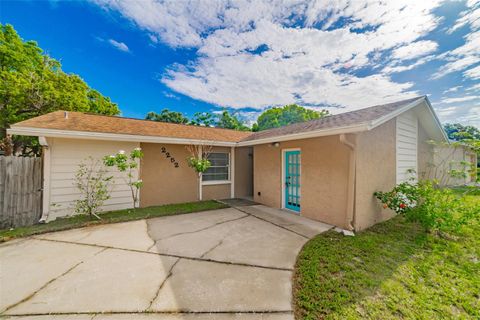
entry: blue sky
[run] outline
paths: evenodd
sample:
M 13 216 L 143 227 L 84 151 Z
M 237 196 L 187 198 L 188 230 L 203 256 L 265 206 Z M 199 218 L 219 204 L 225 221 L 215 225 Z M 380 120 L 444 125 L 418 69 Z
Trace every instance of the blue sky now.
M 191 115 L 198 111 L 217 111 L 227 106 L 245 118 L 252 121 L 264 108 L 295 102 L 312 108 L 327 108 L 336 113 L 424 94 L 428 95 L 441 120 L 480 126 L 480 1 L 388 1 L 382 4 L 363 0 L 322 1 L 206 1 L 112 1 L 96 0 L 87 2 L 73 1 L 13 1 L 0 3 L 0 22 L 12 24 L 24 39 L 37 41 L 46 52 L 62 62 L 65 71 L 79 74 L 88 84 L 119 104 L 124 116 L 143 118 L 147 112 L 167 108 Z

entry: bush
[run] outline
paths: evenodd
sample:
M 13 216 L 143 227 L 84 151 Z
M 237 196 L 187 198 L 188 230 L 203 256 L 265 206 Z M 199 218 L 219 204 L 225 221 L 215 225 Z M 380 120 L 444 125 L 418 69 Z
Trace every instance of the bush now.
M 75 212 L 78 214 L 86 214 L 91 217 L 94 216 L 98 219 L 101 219 L 97 214 L 104 202 L 110 198 L 110 186 L 113 177 L 108 175 L 108 172 L 99 160 L 94 160 L 91 156 L 89 158 L 81 162 L 78 167 L 75 177 L 75 184 L 81 195 L 79 199 L 75 201 Z
M 375 192 L 373 195 L 383 203 L 384 208 L 390 208 L 398 214 L 403 214 L 408 220 L 419 222 L 427 231 L 456 232 L 466 223 L 479 214 L 480 208 L 465 201 L 465 194 L 455 194 L 451 189 L 442 189 L 433 181 L 427 181 L 418 182 L 410 181 L 401 183 L 388 192 Z

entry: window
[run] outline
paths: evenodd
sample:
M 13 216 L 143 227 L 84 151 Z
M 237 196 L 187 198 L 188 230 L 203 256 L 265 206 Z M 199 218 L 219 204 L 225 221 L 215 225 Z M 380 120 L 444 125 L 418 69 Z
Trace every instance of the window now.
M 203 181 L 229 181 L 229 153 L 211 153 L 208 155 L 208 159 L 212 165 L 203 173 L 202 178 Z

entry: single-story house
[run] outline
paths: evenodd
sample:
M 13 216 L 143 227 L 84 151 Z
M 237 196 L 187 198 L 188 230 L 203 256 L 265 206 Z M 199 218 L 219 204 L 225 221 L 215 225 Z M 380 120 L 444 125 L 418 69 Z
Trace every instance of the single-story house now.
M 144 184 L 140 192 L 140 206 L 144 207 L 174 203 L 196 201 L 201 193 L 203 199 L 251 198 L 258 203 L 285 210 L 349 230 L 361 230 L 392 216 L 391 212 L 384 210 L 373 196 L 374 191 L 391 189 L 394 185 L 409 178 L 408 169 L 413 169 L 416 174 L 425 171 L 434 154 L 426 140 L 448 142 L 447 137 L 427 97 L 424 96 L 334 115 L 319 119 L 259 132 L 245 132 L 208 127 L 175 124 L 74 112 L 57 111 L 12 125 L 8 134 L 38 136 L 44 148 L 44 198 L 43 218 L 49 220 L 72 213 L 73 202 L 80 196 L 72 182 L 80 161 L 90 156 L 98 158 L 123 150 L 127 152 L 140 146 L 144 153 L 137 173 Z M 212 166 L 204 175 L 199 187 L 196 174 L 187 165 L 186 158 L 190 155 L 185 148 L 189 145 L 213 146 L 209 156 Z M 117 175 L 112 197 L 104 205 L 103 210 L 113 210 L 133 207 L 128 187 Z

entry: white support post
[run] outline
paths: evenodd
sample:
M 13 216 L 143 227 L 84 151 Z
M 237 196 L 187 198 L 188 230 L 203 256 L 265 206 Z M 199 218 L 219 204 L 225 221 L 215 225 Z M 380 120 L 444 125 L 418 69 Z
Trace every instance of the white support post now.
M 231 147 L 230 158 L 230 175 L 231 193 L 231 198 L 235 198 L 235 147 Z
M 203 198 L 203 194 L 202 177 L 202 173 L 199 173 L 199 192 L 199 199 L 201 202 Z M 198 157 L 199 159 L 203 159 L 203 147 L 201 146 L 199 146 L 198 151 L 199 152 Z

